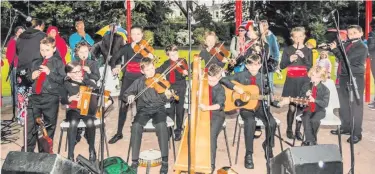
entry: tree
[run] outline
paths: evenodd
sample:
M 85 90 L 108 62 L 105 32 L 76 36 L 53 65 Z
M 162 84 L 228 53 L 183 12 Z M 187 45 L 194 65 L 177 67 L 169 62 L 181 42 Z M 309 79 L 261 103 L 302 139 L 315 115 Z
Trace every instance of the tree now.
M 198 26 L 205 28 L 213 29 L 212 20 L 212 16 L 209 12 L 207 7 L 204 5 L 200 6 L 197 6 L 193 16 L 196 21 L 199 22 Z

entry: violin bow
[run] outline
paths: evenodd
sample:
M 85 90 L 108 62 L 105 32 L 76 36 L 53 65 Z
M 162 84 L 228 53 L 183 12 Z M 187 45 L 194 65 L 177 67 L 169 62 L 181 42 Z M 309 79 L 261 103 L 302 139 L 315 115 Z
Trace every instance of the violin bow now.
M 138 99 L 142 94 L 154 84 L 161 78 L 164 77 L 174 69 L 178 64 L 179 63 L 180 63 L 184 60 L 182 59 L 180 60 L 173 66 L 169 67 L 162 73 L 160 77 L 153 81 L 150 85 L 146 87 L 139 93 L 135 96 L 134 101 Z M 128 103 L 126 104 L 130 104 L 132 103 Z
M 211 57 L 207 63 L 205 63 L 205 67 L 203 68 L 206 68 L 209 63 L 218 52 L 216 48 L 215 49 L 215 54 L 211 56 Z M 219 48 L 222 47 L 225 42 L 226 41 L 223 41 Z

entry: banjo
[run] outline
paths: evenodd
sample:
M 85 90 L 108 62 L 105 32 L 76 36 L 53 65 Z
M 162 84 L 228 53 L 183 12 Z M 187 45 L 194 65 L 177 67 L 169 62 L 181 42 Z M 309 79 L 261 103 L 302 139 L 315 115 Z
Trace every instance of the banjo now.
M 159 150 L 151 149 L 149 150 L 143 151 L 140 153 L 139 162 L 139 166 L 146 167 L 146 174 L 149 174 L 150 170 L 150 167 L 155 167 L 161 165 L 162 158 L 161 156 L 161 152 Z

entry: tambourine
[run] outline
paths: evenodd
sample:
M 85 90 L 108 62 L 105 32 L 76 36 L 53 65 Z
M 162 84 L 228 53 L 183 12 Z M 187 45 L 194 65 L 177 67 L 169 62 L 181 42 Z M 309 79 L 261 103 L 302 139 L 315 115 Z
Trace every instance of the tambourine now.
M 239 174 L 235 171 L 230 167 L 223 167 L 217 171 L 217 174 Z
M 155 167 L 161 165 L 162 160 L 161 153 L 160 151 L 152 149 L 144 151 L 143 150 L 140 154 L 139 159 L 139 166 L 146 167 Z

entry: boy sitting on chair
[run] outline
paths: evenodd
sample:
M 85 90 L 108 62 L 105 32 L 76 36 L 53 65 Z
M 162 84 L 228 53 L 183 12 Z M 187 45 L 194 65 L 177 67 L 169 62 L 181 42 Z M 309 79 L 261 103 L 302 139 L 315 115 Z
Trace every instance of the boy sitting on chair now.
M 167 89 L 164 94 L 158 94 L 155 89 L 148 87 L 145 82 L 147 78 L 152 78 L 155 74 L 155 68 L 152 59 L 148 58 L 143 58 L 140 63 L 140 67 L 143 74 L 140 78 L 136 79 L 124 93 L 123 100 L 130 104 L 136 100 L 137 104 L 137 113 L 133 121 L 131 129 L 131 137 L 132 159 L 132 163 L 131 167 L 136 171 L 139 164 L 138 162 L 143 131 L 143 128 L 151 118 L 156 131 L 157 136 L 162 157 L 162 165 L 160 170 L 160 174 L 168 174 L 168 138 L 169 140 L 167 125 L 166 121 L 167 115 L 165 105 L 168 102 L 172 95 L 171 91 Z
M 225 98 L 225 92 L 223 87 L 219 82 L 222 77 L 222 73 L 223 69 L 219 66 L 216 64 L 211 64 L 209 68 L 208 69 L 208 79 L 210 100 L 211 98 L 210 105 L 199 104 L 199 108 L 203 111 L 210 111 L 211 119 L 210 125 L 211 145 L 211 168 L 213 173 L 215 169 L 215 164 L 217 145 L 217 139 L 220 132 L 222 130 L 223 124 L 225 120 L 224 108 Z
M 254 110 L 240 109 L 240 114 L 244 122 L 244 133 L 246 150 L 245 161 L 245 168 L 250 169 L 254 169 L 253 156 L 252 158 L 253 150 L 253 142 L 256 125 L 255 117 L 257 117 L 264 123 L 266 130 L 271 130 L 266 132 L 266 136 L 265 140 L 262 145 L 265 152 L 268 149 L 268 155 L 271 159 L 273 157 L 272 148 L 274 145 L 274 135 L 276 127 L 276 123 L 274 118 L 270 112 L 266 113 L 269 119 L 267 119 L 262 106 L 261 102 L 258 102 L 259 107 Z M 245 65 L 248 70 L 223 78 L 221 81 L 222 84 L 240 94 L 244 94 L 244 89 L 232 83 L 231 81 L 235 81 L 243 85 L 257 85 L 261 90 L 262 88 L 261 75 L 259 71 L 261 67 L 261 59 L 259 55 L 254 54 L 245 59 Z M 268 127 L 267 120 L 269 120 L 269 129 Z M 282 101 L 279 105 L 283 105 Z M 267 144 L 269 148 L 267 149 Z
M 330 92 L 328 88 L 321 82 L 327 79 L 327 73 L 324 67 L 316 66 L 312 67 L 307 75 L 311 78 L 311 82 L 307 83 L 302 87 L 301 91 L 300 96 L 307 97 L 309 98 L 309 107 L 304 110 L 302 117 L 303 126 L 306 139 L 301 145 L 305 146 L 317 145 L 317 135 L 320 124 L 320 120 L 324 118 L 326 114 L 325 113 L 325 109 L 328 105 L 330 96 Z

